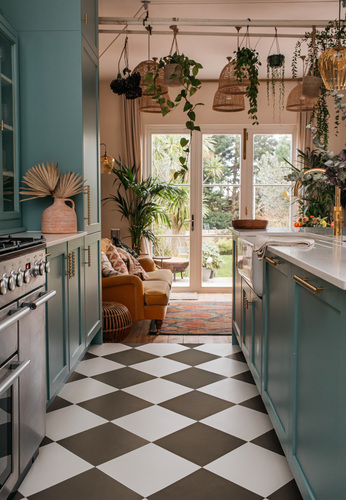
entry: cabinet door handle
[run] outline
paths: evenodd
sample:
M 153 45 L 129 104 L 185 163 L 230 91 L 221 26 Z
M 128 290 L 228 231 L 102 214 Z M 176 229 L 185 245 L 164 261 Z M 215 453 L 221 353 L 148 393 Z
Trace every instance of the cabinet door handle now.
M 4 122 L 5 121 L 1 120 L 1 126 L 0 124 L 1 130 L 2 131 L 4 131 Z
M 87 25 L 88 23 L 88 14 L 86 14 L 81 18 L 83 19 L 81 19 L 83 23 Z
M 275 260 L 270 258 L 266 256 L 264 258 L 267 262 L 276 267 L 276 266 L 280 264 L 280 261 L 279 260 Z
M 88 267 L 91 267 L 91 247 L 89 244 L 88 249 Z
M 90 185 L 88 185 L 86 186 L 87 202 L 87 208 L 88 214 L 86 218 L 85 216 L 85 220 L 89 221 L 87 222 L 90 227 L 91 223 L 91 191 Z
M 301 285 L 317 295 L 323 290 L 323 287 L 316 287 L 311 284 L 308 282 L 308 278 L 300 278 L 299 276 L 295 275 L 294 274 L 293 278 L 295 281 Z
M 73 250 L 72 255 L 72 277 L 75 277 L 75 266 L 76 262 L 74 261 L 76 261 L 75 257 L 75 253 Z
M 69 253 L 68 256 L 65 257 L 66 260 L 68 260 L 68 272 L 64 273 L 69 277 L 70 280 L 72 277 L 72 272 L 71 257 L 71 253 Z
M 252 302 L 248 300 L 246 296 L 244 298 L 243 304 L 243 308 L 247 310 L 250 304 L 252 304 Z

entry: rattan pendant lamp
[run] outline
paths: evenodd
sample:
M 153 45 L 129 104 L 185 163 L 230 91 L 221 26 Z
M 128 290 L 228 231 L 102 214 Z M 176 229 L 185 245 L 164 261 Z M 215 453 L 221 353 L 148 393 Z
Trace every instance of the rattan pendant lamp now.
M 232 61 L 232 57 L 227 57 L 228 62 L 222 70 L 220 74 L 219 81 L 218 92 L 222 94 L 245 95 L 247 92 L 247 88 L 251 82 L 247 79 L 243 79 L 241 83 L 236 79 L 235 74 L 235 61 Z M 237 38 L 237 46 L 239 49 L 239 35 L 240 27 L 236 27 L 238 33 Z
M 302 91 L 303 87 L 302 83 L 300 83 L 293 88 L 288 96 L 286 107 L 286 111 L 297 112 L 305 112 L 312 111 L 318 100 L 318 97 L 314 98 L 310 98 L 303 95 Z M 304 66 L 305 56 L 301 56 L 303 63 L 303 68 Z
M 337 43 L 335 47 L 330 48 L 323 52 L 319 58 L 318 64 L 319 70 L 326 88 L 329 90 L 341 90 L 346 89 L 346 48 L 341 45 L 340 40 L 341 31 L 340 30 L 341 6 L 341 0 L 339 0 L 339 15 Z
M 212 109 L 219 112 L 239 112 L 245 110 L 245 100 L 243 95 L 221 93 L 219 90 L 217 90 L 214 97 Z

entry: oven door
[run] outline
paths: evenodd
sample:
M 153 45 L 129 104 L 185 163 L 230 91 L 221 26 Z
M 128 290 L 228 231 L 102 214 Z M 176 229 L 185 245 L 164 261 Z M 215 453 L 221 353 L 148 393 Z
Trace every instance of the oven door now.
M 29 359 L 19 364 L 17 354 L 0 367 L 0 500 L 5 500 L 14 488 L 19 478 L 19 413 L 18 402 L 19 398 L 18 391 L 18 379 L 21 374 L 29 364 Z

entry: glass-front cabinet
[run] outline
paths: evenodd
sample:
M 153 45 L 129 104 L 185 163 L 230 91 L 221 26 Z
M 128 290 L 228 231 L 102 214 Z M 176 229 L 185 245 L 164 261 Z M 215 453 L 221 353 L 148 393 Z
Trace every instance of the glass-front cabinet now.
M 0 16 L 0 105 L 0 198 L 0 233 L 16 229 L 20 226 L 20 219 L 18 185 L 19 179 L 18 150 L 19 146 L 18 137 L 18 100 L 17 77 L 17 53 L 18 47 L 16 34 L 12 27 Z

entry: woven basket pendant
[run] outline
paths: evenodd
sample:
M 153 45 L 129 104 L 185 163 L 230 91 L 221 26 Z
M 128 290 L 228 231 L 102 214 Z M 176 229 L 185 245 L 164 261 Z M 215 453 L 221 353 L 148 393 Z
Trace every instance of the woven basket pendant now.
M 53 204 L 46 209 L 42 214 L 41 227 L 41 231 L 44 233 L 58 234 L 69 233 L 77 233 L 77 217 L 74 209 L 75 205 L 72 199 L 58 198 L 54 198 Z M 72 206 L 71 208 L 64 202 L 71 202 Z

